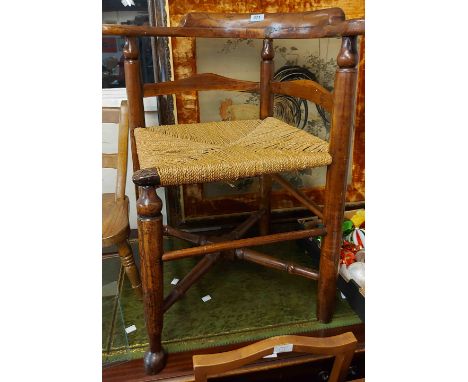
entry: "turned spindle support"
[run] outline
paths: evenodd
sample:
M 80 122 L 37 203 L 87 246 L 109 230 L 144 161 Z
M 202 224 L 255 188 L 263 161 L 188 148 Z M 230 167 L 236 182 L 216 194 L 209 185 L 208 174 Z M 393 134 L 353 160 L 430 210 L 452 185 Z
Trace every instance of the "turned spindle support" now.
M 117 244 L 119 257 L 120 257 L 121 263 L 133 289 L 138 297 L 141 298 L 142 296 L 142 287 L 139 273 L 135 263 L 131 247 L 127 240 L 125 240 Z
M 337 58 L 338 67 L 336 71 L 334 86 L 334 101 L 332 117 L 332 125 L 330 133 L 329 151 L 333 159 L 332 163 L 327 167 L 326 190 L 324 199 L 323 222 L 327 230 L 327 234 L 322 241 L 318 285 L 317 310 L 317 318 L 324 323 L 331 321 L 335 304 L 336 288 L 342 232 L 342 222 L 345 205 L 350 148 L 353 131 L 354 103 L 355 104 L 358 56 L 357 51 L 357 36 L 343 36 L 342 45 Z
M 263 47 L 261 52 L 260 83 L 260 118 L 263 119 L 273 115 L 273 95 L 270 88 L 270 84 L 273 78 L 274 72 L 274 55 L 273 40 L 267 38 L 263 40 Z M 264 212 L 263 216 L 261 217 L 259 226 L 261 235 L 266 235 L 270 232 L 271 200 L 271 193 L 272 181 L 271 176 L 266 174 L 260 177 L 260 210 Z
M 143 98 L 143 93 L 139 55 L 139 48 L 138 39 L 135 37 L 131 37 L 125 36 L 125 44 L 123 48 L 124 64 L 124 68 L 129 116 L 128 114 L 129 122 L 130 140 L 133 169 L 134 172 L 140 169 L 135 140 L 134 135 L 134 129 L 138 127 L 146 127 L 145 122 Z M 139 191 L 137 186 L 135 186 L 135 195 L 138 200 Z
M 147 374 L 156 374 L 165 366 L 166 355 L 162 347 L 161 339 L 163 324 L 163 263 L 162 259 L 163 251 L 163 224 L 161 212 L 162 202 L 156 192 L 155 180 L 159 178 L 154 170 L 140 170 L 133 175 L 134 184 L 140 188 L 140 194 L 137 202 L 139 249 L 141 264 L 141 275 L 143 287 L 143 297 L 146 325 L 149 341 L 149 350 L 144 357 L 145 370 Z

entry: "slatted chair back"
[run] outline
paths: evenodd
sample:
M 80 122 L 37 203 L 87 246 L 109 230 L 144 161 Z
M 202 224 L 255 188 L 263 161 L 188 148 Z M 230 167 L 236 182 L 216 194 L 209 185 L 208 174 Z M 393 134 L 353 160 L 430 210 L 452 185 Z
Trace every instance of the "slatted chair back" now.
M 269 338 L 238 349 L 226 352 L 213 354 L 197 355 L 193 356 L 193 364 L 194 368 L 195 382 L 206 382 L 208 377 L 221 374 L 231 370 L 237 369 L 273 353 L 273 351 L 279 347 L 288 347 L 290 351 L 320 355 L 328 355 L 336 357 L 335 358 L 328 382 L 340 382 L 345 380 L 355 350 L 357 346 L 357 341 L 351 331 L 337 336 L 322 338 L 288 335 Z
M 112 168 L 117 170 L 115 196 L 116 200 L 125 198 L 126 177 L 127 173 L 128 149 L 129 123 L 128 115 L 128 106 L 127 101 L 122 101 L 120 108 L 102 107 L 102 123 L 109 123 L 118 124 L 118 153 L 102 153 L 102 168 Z

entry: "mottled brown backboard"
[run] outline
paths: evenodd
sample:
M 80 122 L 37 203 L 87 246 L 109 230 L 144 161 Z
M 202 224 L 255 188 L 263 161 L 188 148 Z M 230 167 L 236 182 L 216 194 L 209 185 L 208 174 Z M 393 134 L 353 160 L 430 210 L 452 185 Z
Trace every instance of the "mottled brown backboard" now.
M 256 210 L 258 206 L 258 195 L 255 191 L 255 181 L 250 181 L 248 187 L 242 182 L 231 185 L 226 184 L 191 185 L 181 187 L 177 193 L 170 193 L 169 204 L 171 213 L 179 216 L 170 216 L 170 220 L 174 223 L 211 216 L 235 214 Z M 364 1 L 332 0 L 321 0 L 314 2 L 297 0 L 283 1 L 256 0 L 248 1 L 220 0 L 222 1 L 209 0 L 196 2 L 186 2 L 167 0 L 171 27 L 178 25 L 184 16 L 190 12 L 260 13 L 292 12 L 310 11 L 330 7 L 339 7 L 343 9 L 347 19 L 364 17 Z M 178 123 L 195 123 L 210 118 L 224 119 L 229 111 L 245 117 L 255 112 L 252 103 L 236 102 L 236 95 L 222 99 L 210 110 L 205 108 L 212 96 L 193 92 L 180 94 L 176 97 L 177 115 Z M 364 134 L 364 39 L 360 38 L 360 57 L 358 87 L 352 162 L 348 184 L 347 201 L 352 202 L 364 201 L 364 175 L 365 169 Z M 197 57 L 197 51 L 204 51 L 203 39 L 197 42 L 194 38 L 172 38 L 172 50 L 174 79 L 182 79 L 203 71 L 198 70 L 197 65 L 203 66 Z M 272 208 L 281 210 L 299 207 L 298 203 L 283 190 L 275 188 L 272 194 Z M 323 204 L 323 187 L 319 182 L 310 187 L 307 183 L 303 191 L 319 203 Z M 281 61 L 277 51 L 275 60 Z M 290 55 L 294 53 L 289 49 L 285 53 Z M 324 50 L 327 44 L 322 38 Z M 256 52 L 259 64 L 260 55 Z M 246 44 L 234 41 L 230 44 L 236 43 Z M 280 62 L 275 66 L 278 70 Z M 323 178 L 323 174 L 317 177 Z

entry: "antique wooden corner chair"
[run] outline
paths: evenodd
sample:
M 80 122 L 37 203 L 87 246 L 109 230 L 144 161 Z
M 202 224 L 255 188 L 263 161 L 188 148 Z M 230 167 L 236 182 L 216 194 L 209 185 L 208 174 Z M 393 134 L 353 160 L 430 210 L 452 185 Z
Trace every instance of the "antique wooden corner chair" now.
M 122 25 L 103 25 L 103 35 L 125 35 L 124 66 L 128 99 L 131 143 L 134 169 L 133 181 L 138 188 L 139 197 L 137 201 L 139 243 L 146 323 L 150 347 L 144 358 L 146 373 L 156 373 L 164 367 L 166 357 L 161 344 L 161 336 L 164 312 L 192 286 L 220 258 L 242 259 L 318 281 L 317 316 L 320 321 L 329 322 L 333 314 L 341 237 L 341 227 L 344 208 L 355 101 L 358 57 L 357 50 L 357 36 L 364 34 L 364 20 L 345 20 L 344 12 L 339 7 L 311 12 L 280 14 L 264 14 L 262 21 L 254 21 L 250 14 L 221 14 L 199 13 L 188 14 L 179 27 L 142 27 Z M 137 36 L 199 37 L 212 38 L 254 38 L 263 40 L 260 67 L 260 82 L 243 81 L 208 73 L 169 82 L 145 84 L 141 81 Z M 253 176 L 261 177 L 259 210 L 229 234 L 214 238 L 189 233 L 163 224 L 161 215 L 162 203 L 155 190 L 159 187 L 237 179 Z M 143 98 L 189 91 L 218 90 L 255 91 L 260 93 L 260 120 L 231 121 L 145 128 Z M 308 39 L 342 37 L 342 46 L 338 55 L 334 89 L 332 93 L 313 81 L 299 80 L 284 82 L 273 82 L 274 64 L 273 39 Z M 273 97 L 275 93 L 307 99 L 322 106 L 333 114 L 329 144 L 307 133 L 273 118 Z M 272 179 L 282 186 L 323 221 L 324 227 L 291 232 L 269 234 L 270 214 L 270 196 Z M 247 247 L 320 235 L 324 237 L 322 245 L 319 271 L 281 261 Z M 296 189 L 277 173 L 327 165 L 325 201 L 323 209 Z M 163 262 L 191 256 L 203 256 L 191 272 L 164 298 L 163 291 Z M 163 235 L 172 235 L 199 246 L 163 253 Z M 258 222 L 261 236 L 244 239 L 240 238 Z
M 336 336 L 320 338 L 290 335 L 286 335 L 273 337 L 230 351 L 212 354 L 194 355 L 193 362 L 195 382 L 206 382 L 208 377 L 218 375 L 236 369 L 260 359 L 273 353 L 275 349 L 280 350 L 281 348 L 296 352 L 309 353 L 316 355 L 330 355 L 335 357 L 328 382 L 340 382 L 345 381 L 354 352 L 357 347 L 357 340 L 351 331 Z
M 112 168 L 117 170 L 116 181 L 116 188 L 115 193 L 106 193 L 102 194 L 102 248 L 116 245 L 123 267 L 131 285 L 138 297 L 142 297 L 142 290 L 139 272 L 135 264 L 131 247 L 128 242 L 130 233 L 129 218 L 129 199 L 125 194 L 127 169 L 129 126 L 127 101 L 122 101 L 120 108 L 102 108 L 102 122 L 118 124 L 118 153 L 102 153 L 102 168 Z

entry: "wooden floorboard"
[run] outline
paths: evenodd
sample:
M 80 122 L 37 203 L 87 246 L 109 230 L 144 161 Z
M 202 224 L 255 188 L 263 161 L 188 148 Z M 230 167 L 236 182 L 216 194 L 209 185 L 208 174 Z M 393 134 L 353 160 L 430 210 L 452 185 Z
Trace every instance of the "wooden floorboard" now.
M 247 342 L 238 344 L 224 346 L 215 348 L 169 354 L 166 366 L 159 374 L 152 376 L 147 376 L 144 372 L 142 359 L 138 359 L 117 364 L 110 365 L 103 368 L 103 382 L 169 381 L 174 382 L 183 382 L 194 381 L 192 358 L 193 354 L 200 354 L 213 353 L 227 351 L 244 346 L 253 342 Z M 282 353 L 276 358 L 263 359 L 241 369 L 222 375 L 239 375 L 255 371 L 270 370 L 274 368 L 297 365 L 328 358 L 328 357 L 291 353 Z M 363 353 L 365 350 L 365 333 L 364 324 L 357 324 L 343 327 L 328 329 L 300 334 L 302 335 L 318 337 L 325 337 L 340 334 L 345 332 L 352 331 L 358 340 L 358 346 L 357 353 Z

